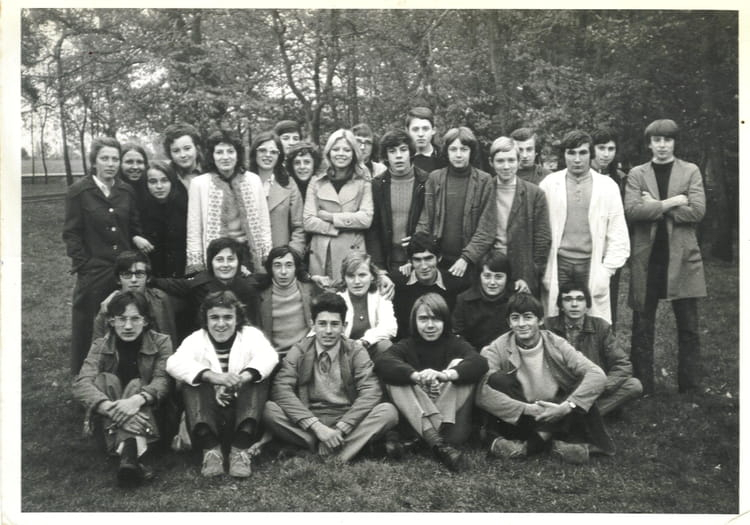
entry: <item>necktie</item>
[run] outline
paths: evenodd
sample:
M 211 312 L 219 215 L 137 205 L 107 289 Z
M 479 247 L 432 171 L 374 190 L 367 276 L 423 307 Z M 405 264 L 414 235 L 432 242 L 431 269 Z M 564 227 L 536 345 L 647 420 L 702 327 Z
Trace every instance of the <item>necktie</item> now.
M 321 353 L 319 360 L 320 368 L 323 373 L 328 373 L 330 369 L 331 365 L 331 358 L 327 350 Z

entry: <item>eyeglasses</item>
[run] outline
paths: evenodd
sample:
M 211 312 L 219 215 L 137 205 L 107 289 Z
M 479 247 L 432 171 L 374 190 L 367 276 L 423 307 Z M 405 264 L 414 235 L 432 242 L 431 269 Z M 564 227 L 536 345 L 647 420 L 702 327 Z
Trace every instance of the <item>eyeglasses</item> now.
M 134 272 L 132 271 L 124 271 L 119 273 L 119 276 L 123 279 L 132 279 L 134 276 L 140 279 L 140 278 L 144 278 L 148 275 L 146 271 L 140 270 L 138 270 Z
M 136 315 L 138 316 L 133 316 L 129 317 L 125 316 L 114 316 L 114 324 L 119 327 L 125 326 L 129 321 L 133 325 L 139 325 L 144 323 L 144 317 L 140 315 Z
M 271 150 L 264 148 L 260 148 L 256 151 L 262 155 L 271 155 L 273 156 L 278 155 L 281 153 L 279 151 L 275 149 Z

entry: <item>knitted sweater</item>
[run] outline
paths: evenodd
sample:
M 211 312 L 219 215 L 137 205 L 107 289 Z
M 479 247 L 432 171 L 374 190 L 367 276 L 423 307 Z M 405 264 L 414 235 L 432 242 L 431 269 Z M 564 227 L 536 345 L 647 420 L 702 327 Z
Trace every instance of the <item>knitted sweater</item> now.
M 459 374 L 455 384 L 472 384 L 478 382 L 488 370 L 487 361 L 468 343 L 455 335 L 445 335 L 436 341 L 428 342 L 416 337 L 412 337 L 400 341 L 381 354 L 375 363 L 376 374 L 387 384 L 400 385 L 412 384 L 410 377 L 413 372 L 429 368 L 440 371 L 446 369 L 454 359 L 461 359 L 459 363 L 452 367 Z

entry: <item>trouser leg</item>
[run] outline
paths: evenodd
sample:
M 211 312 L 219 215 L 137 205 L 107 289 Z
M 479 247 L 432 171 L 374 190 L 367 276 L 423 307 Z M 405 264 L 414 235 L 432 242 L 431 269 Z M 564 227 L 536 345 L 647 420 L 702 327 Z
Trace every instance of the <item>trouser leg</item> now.
M 268 396 L 269 384 L 266 380 L 259 383 L 246 383 L 239 389 L 235 403 L 235 429 L 245 420 L 251 419 L 257 423 L 261 420 L 264 407 Z
M 264 424 L 275 436 L 284 441 L 300 447 L 304 447 L 314 453 L 317 442 L 317 439 L 312 432 L 304 430 L 290 420 L 278 404 L 272 401 L 266 401 L 262 415 L 262 419 Z
M 631 400 L 636 399 L 642 395 L 643 389 L 641 382 L 637 378 L 631 377 L 614 389 L 610 391 L 606 391 L 598 398 L 597 405 L 602 416 L 606 415 Z
M 389 403 L 380 403 L 373 408 L 368 414 L 344 439 L 344 444 L 337 453 L 337 458 L 344 463 L 350 460 L 369 442 L 383 435 L 397 424 L 398 420 L 398 413 L 395 407 Z
M 684 392 L 699 389 L 701 380 L 700 341 L 698 322 L 697 299 L 692 298 L 672 300 L 673 311 L 676 319 L 678 340 L 678 388 L 680 392 Z
M 519 401 L 528 402 L 523 392 L 522 387 L 515 374 L 508 374 L 499 371 L 490 375 L 487 381 L 488 388 L 482 390 L 482 395 L 477 397 L 477 405 L 490 414 L 490 421 L 487 427 L 488 436 L 499 435 L 512 440 L 518 440 L 527 442 L 527 454 L 534 454 L 544 449 L 545 443 L 538 431 L 539 426 L 532 416 L 521 415 L 518 420 L 512 423 L 501 419 L 496 415 L 499 411 L 499 406 L 504 402 L 500 398 L 500 393 Z
M 653 369 L 654 353 L 654 338 L 656 310 L 658 305 L 658 299 L 653 291 L 647 290 L 646 299 L 643 311 L 633 311 L 633 326 L 631 340 L 631 359 L 633 366 L 634 376 L 640 380 L 645 394 L 651 394 L 654 390 L 654 373 Z
M 590 269 L 590 259 L 572 259 L 564 257 L 558 255 L 557 261 L 558 263 L 558 289 L 562 287 L 564 284 L 573 283 L 583 284 L 588 286 Z
M 72 321 L 70 368 L 73 375 L 77 375 L 90 349 L 94 320 L 102 302 L 115 288 L 115 282 L 112 267 L 106 266 L 87 271 L 78 275 L 73 294 L 71 323 Z
M 616 328 L 617 310 L 618 306 L 619 292 L 619 288 L 622 268 L 618 268 L 610 278 L 610 295 L 611 321 L 611 328 L 614 334 Z
M 223 420 L 220 408 L 215 398 L 215 391 L 213 385 L 206 383 L 202 383 L 197 386 L 183 385 L 182 392 L 188 430 L 192 440 L 199 448 L 212 448 L 220 438 L 220 427 Z M 198 427 L 199 432 L 195 433 Z M 206 445 L 208 442 L 211 446 Z
M 113 421 L 108 417 L 97 414 L 93 415 L 98 439 L 103 442 L 106 452 L 114 452 L 118 447 L 120 443 L 130 438 L 138 438 L 138 451 L 139 455 L 144 452 L 148 443 L 159 440 L 159 431 L 153 411 L 151 407 L 144 406 L 139 410 L 140 414 L 148 419 L 151 432 L 146 435 L 135 434 L 118 427 L 114 427 Z M 131 397 L 141 391 L 142 385 L 140 378 L 132 379 L 123 390 L 120 379 L 114 374 L 104 372 L 97 375 L 94 381 L 94 385 L 107 396 L 110 401 L 115 401 Z
M 107 454 L 114 454 L 118 444 L 117 437 L 117 431 L 113 421 L 108 417 L 95 412 L 90 414 L 90 419 L 93 429 L 95 437 L 101 448 L 103 448 Z M 94 384 L 96 388 L 105 394 L 110 401 L 116 401 L 122 397 L 122 386 L 118 377 L 110 373 L 102 372 L 97 375 L 94 380 Z
M 434 403 L 443 417 L 443 436 L 446 442 L 456 445 L 461 444 L 467 441 L 471 432 L 471 414 L 473 406 L 472 401 L 475 389 L 475 385 L 458 385 L 451 382 L 445 384 L 442 393 Z
M 431 427 L 435 430 L 439 430 L 443 422 L 443 418 L 439 410 L 428 396 L 419 386 L 413 385 L 386 385 L 386 389 L 391 399 L 401 415 L 422 438 L 426 427 Z

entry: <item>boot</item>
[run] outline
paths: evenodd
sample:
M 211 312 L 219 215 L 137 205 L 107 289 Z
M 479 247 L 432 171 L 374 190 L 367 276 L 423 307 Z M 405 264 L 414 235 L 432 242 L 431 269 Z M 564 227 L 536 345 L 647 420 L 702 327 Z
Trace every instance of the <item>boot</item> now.
M 459 472 L 463 466 L 463 453 L 450 445 L 445 443 L 441 435 L 434 429 L 429 429 L 423 433 L 423 437 L 438 460 L 453 472 Z

